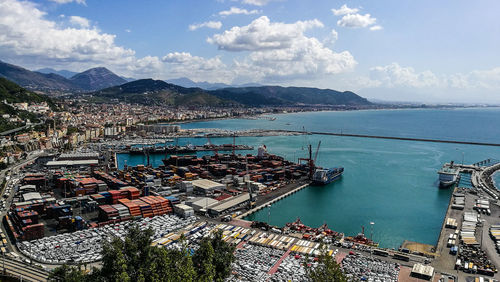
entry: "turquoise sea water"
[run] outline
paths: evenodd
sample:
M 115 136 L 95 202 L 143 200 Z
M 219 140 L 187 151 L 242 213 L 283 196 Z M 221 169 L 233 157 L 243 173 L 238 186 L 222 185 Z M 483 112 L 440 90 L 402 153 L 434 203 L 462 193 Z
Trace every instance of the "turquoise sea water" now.
M 269 221 L 274 225 L 283 225 L 300 217 L 305 224 L 316 227 L 326 222 L 332 229 L 352 236 L 361 231 L 361 225 L 369 227 L 369 222 L 374 222 L 374 240 L 380 242 L 383 247 L 398 247 L 405 239 L 430 244 L 436 243 L 451 191 L 437 188 L 437 170 L 446 162 L 452 160 L 459 162 L 472 163 L 488 158 L 500 158 L 500 148 L 495 147 L 357 138 L 313 135 L 309 136 L 286 136 L 237 138 L 236 143 L 255 145 L 266 144 L 271 153 L 280 154 L 291 160 L 306 155 L 305 146 L 310 143 L 315 147 L 322 140 L 318 164 L 325 167 L 344 166 L 346 170 L 341 180 L 323 187 L 309 187 L 248 217 L 252 220 Z M 303 113 L 276 115 L 276 121 L 236 119 L 181 124 L 182 128 L 208 128 L 241 129 L 261 128 L 272 129 L 300 129 L 304 127 L 309 131 L 323 131 L 413 137 L 452 139 L 457 140 L 500 143 L 500 108 L 483 109 L 435 110 L 399 110 Z M 143 156 L 118 155 L 118 163 L 121 168 L 125 159 L 130 166 L 146 162 Z M 179 143 L 205 144 L 206 139 L 181 139 Z M 213 139 L 212 142 L 218 144 L 233 142 L 230 138 Z M 151 157 L 154 165 L 160 165 L 163 155 L 156 155 Z

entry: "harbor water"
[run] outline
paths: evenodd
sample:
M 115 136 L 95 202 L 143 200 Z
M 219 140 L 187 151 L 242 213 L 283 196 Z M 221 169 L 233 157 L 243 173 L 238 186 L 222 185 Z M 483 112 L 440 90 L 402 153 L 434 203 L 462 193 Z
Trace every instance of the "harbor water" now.
M 447 161 L 474 163 L 488 158 L 500 158 L 500 147 L 421 142 L 330 136 L 309 135 L 301 136 L 239 137 L 235 143 L 257 146 L 264 143 L 271 153 L 282 155 L 291 160 L 306 156 L 306 144 L 312 144 L 314 149 L 321 139 L 321 143 L 317 164 L 325 167 L 342 166 L 346 169 L 340 180 L 326 186 L 309 187 L 247 217 L 247 219 L 263 221 L 280 226 L 299 218 L 307 225 L 314 227 L 327 223 L 331 229 L 350 235 L 355 235 L 361 231 L 361 226 L 365 226 L 366 236 L 370 234 L 370 222 L 374 222 L 373 229 L 373 239 L 383 247 L 397 248 L 405 239 L 430 244 L 436 243 L 451 193 L 450 189 L 438 189 L 437 170 Z M 277 120 L 259 119 L 232 119 L 182 124 L 181 128 L 215 128 L 241 130 L 256 128 L 302 130 L 351 133 L 483 142 L 499 142 L 500 128 L 493 126 L 500 121 L 500 109 L 496 108 L 483 109 L 433 110 L 391 110 L 300 113 L 274 115 Z M 121 168 L 126 160 L 128 165 L 145 164 L 146 158 L 141 155 L 119 154 L 117 163 Z M 203 138 L 179 139 L 179 145 L 190 143 L 195 145 L 207 143 Z M 157 167 L 165 155 L 158 154 L 150 156 L 152 164 Z M 214 144 L 232 143 L 232 138 L 212 138 Z

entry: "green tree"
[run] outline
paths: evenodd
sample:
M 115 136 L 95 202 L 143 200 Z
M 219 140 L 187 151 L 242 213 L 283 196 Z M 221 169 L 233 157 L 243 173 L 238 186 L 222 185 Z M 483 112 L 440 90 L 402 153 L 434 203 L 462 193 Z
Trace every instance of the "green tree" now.
M 72 282 L 76 282 L 85 281 L 85 275 L 83 271 L 81 271 L 79 267 L 71 266 L 65 264 L 61 266 L 54 269 L 49 275 L 49 281 L 57 281 Z
M 212 238 L 203 239 L 198 250 L 192 256 L 183 236 L 179 239 L 181 246 L 180 250 L 165 249 L 151 246 L 152 229 L 141 231 L 136 225 L 129 229 L 125 239 L 115 238 L 110 242 L 104 243 L 102 254 L 102 268 L 93 268 L 90 273 L 85 274 L 76 267 L 64 266 L 57 268 L 51 275 L 51 281 L 71 282 L 76 281 L 122 281 L 155 282 L 166 281 L 170 282 L 187 281 L 200 281 L 204 282 L 215 281 L 222 281 L 229 276 L 231 270 L 230 266 L 234 259 L 234 248 L 222 240 L 222 233 L 217 231 Z
M 222 239 L 222 231 L 220 231 L 215 232 L 211 238 L 204 238 L 201 243 L 199 248 L 193 257 L 193 261 L 198 274 L 201 277 L 205 277 L 210 278 L 211 269 L 207 268 L 206 263 L 211 262 L 215 271 L 215 277 L 211 280 L 222 281 L 231 274 L 231 265 L 235 259 L 234 253 L 235 247 L 230 245 Z
M 307 262 L 305 268 L 306 268 L 306 272 L 310 280 L 316 282 L 330 281 L 337 282 L 347 282 L 347 279 L 341 270 L 340 265 L 336 262 L 332 256 L 328 254 L 328 250 L 322 245 L 320 247 L 321 251 L 317 260 L 317 264 L 314 268 L 311 264 L 309 258 L 305 258 Z

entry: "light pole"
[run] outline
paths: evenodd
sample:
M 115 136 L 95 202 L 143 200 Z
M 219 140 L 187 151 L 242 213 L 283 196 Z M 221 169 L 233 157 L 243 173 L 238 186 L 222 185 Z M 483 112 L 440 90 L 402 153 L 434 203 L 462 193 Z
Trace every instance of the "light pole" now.
M 370 240 L 374 241 L 373 240 L 373 227 L 375 223 L 374 222 L 370 222 L 370 230 L 371 228 Z
M 270 211 L 271 205 L 268 205 L 268 225 L 270 225 Z

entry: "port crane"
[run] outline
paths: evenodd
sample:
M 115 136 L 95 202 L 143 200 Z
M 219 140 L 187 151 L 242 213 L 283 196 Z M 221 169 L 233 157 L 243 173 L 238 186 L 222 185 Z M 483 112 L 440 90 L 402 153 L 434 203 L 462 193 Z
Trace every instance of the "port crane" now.
M 307 158 L 298 158 L 299 164 L 303 162 L 301 161 L 305 161 L 309 168 L 309 179 L 312 179 L 315 169 L 315 163 L 317 158 L 321 143 L 319 140 L 318 145 L 313 159 L 312 150 L 312 146 L 310 143 L 308 146 L 308 151 L 309 157 Z
M 216 163 L 218 162 L 218 152 L 217 148 L 211 141 L 210 137 L 207 134 L 206 136 L 207 140 L 209 145 L 212 150 L 213 148 L 214 154 L 214 155 Z

